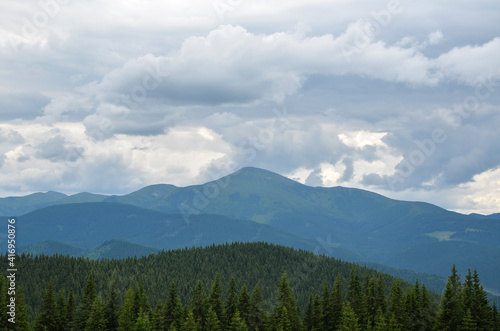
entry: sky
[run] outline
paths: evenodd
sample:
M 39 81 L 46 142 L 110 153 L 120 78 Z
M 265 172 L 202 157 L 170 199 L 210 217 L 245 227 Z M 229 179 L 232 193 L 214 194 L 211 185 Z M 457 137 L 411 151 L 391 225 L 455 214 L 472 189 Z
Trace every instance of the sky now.
M 53 0 L 21 1 L 7 0 L 0 2 L 0 196 L 18 196 L 51 190 L 71 194 L 82 192 L 125 194 L 150 184 L 165 183 L 181 186 L 206 183 L 246 166 L 264 168 L 311 186 L 340 186 L 362 188 L 397 199 L 429 202 L 451 210 L 487 214 L 500 212 L 500 2 L 494 0 L 464 1 L 348 0 L 171 0 Z

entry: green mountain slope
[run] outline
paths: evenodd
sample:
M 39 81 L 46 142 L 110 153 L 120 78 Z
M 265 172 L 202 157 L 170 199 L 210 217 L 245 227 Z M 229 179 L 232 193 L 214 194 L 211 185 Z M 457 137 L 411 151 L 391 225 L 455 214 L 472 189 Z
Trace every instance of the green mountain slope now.
M 64 247 L 53 247 L 55 241 L 88 250 L 106 241 L 117 239 L 127 240 L 133 243 L 159 249 L 169 249 L 196 246 L 207 246 L 214 243 L 264 241 L 312 251 L 320 254 L 327 252 L 324 246 L 313 240 L 303 238 L 278 230 L 266 225 L 248 221 L 237 220 L 218 215 L 195 215 L 187 223 L 181 215 L 167 214 L 130 205 L 111 203 L 80 203 L 78 204 L 65 204 L 48 207 L 27 214 L 17 218 L 17 232 L 24 234 L 18 237 L 17 243 L 19 247 L 28 246 L 49 240 L 50 246 L 35 246 L 38 252 L 47 254 L 55 252 L 59 253 Z M 334 248 L 335 255 L 350 260 L 359 260 L 358 256 L 341 248 Z M 129 256 L 124 252 L 117 254 L 116 250 L 113 254 L 105 257 L 116 257 Z M 0 244 L 5 244 L 6 238 L 1 238 Z M 47 247 L 48 251 L 41 251 L 42 247 Z M 95 257 L 89 253 L 83 253 L 87 256 Z
M 160 248 L 169 248 L 194 245 L 205 245 L 214 242 L 280 239 L 280 243 L 294 247 L 306 247 L 313 252 L 319 246 L 331 255 L 340 254 L 342 258 L 370 261 L 400 268 L 404 268 L 447 276 L 448 266 L 454 263 L 460 267 L 460 272 L 465 274 L 468 268 L 477 268 L 487 287 L 500 292 L 499 266 L 497 262 L 500 255 L 500 223 L 495 214 L 487 216 L 465 215 L 449 211 L 428 203 L 393 200 L 378 194 L 364 190 L 340 187 L 327 188 L 306 186 L 271 172 L 255 168 L 243 168 L 235 173 L 210 183 L 185 187 L 176 187 L 172 185 L 153 185 L 127 195 L 110 197 L 89 195 L 63 198 L 62 202 L 72 198 L 82 203 L 89 200 L 119 203 L 149 209 L 148 213 L 138 216 L 131 211 L 116 216 L 124 222 L 106 223 L 106 211 L 88 214 L 83 206 L 70 205 L 80 211 L 66 217 L 67 209 L 58 209 L 57 217 L 76 218 L 81 224 L 77 231 L 95 239 L 85 239 L 87 247 L 76 241 L 64 241 L 88 249 L 106 240 L 115 239 L 127 239 L 137 243 Z M 33 233 L 37 240 L 30 243 L 49 239 L 58 240 L 57 231 L 63 231 L 39 210 L 36 217 L 47 221 L 53 228 L 49 238 Z M 146 225 L 124 237 L 123 232 L 140 220 Z M 252 221 L 233 230 L 234 219 Z M 94 218 L 103 222 L 107 227 L 98 230 Z M 87 223 L 92 225 L 94 234 L 82 226 Z M 235 235 L 247 226 L 246 236 Z M 161 222 L 167 212 L 170 225 Z M 37 224 L 40 234 L 44 232 L 43 226 Z M 113 233 L 104 237 L 101 232 Z M 218 222 L 214 227 L 209 222 Z M 30 220 L 34 216 L 24 215 Z M 69 237 L 75 234 L 68 232 Z
M 428 203 L 393 200 L 375 193 L 364 190 L 340 187 L 327 188 L 306 186 L 265 170 L 254 168 L 244 168 L 236 173 L 206 184 L 182 188 L 166 187 L 163 195 L 159 187 L 152 195 L 150 188 L 120 197 L 114 197 L 115 201 L 130 203 L 168 212 L 182 212 L 186 220 L 200 213 L 210 213 L 262 223 L 304 238 L 315 239 L 332 247 L 342 248 L 360 255 L 363 259 L 396 267 L 438 274 L 445 277 L 448 272 L 446 265 L 455 263 L 461 267 L 460 272 L 465 273 L 467 268 L 476 268 L 483 276 L 485 284 L 500 291 L 500 281 L 496 275 L 500 272 L 500 266 L 496 262 L 500 256 L 500 222 L 490 217 L 483 218 L 451 212 Z M 454 254 L 457 244 L 461 249 L 461 254 Z M 478 252 L 485 252 L 484 256 L 478 259 Z
M 63 199 L 67 197 L 66 195 L 61 193 L 50 191 L 46 193 L 36 193 L 29 195 L 21 197 L 14 197 L 0 198 L 0 215 L 15 216 L 19 216 L 37 209 L 56 204 Z

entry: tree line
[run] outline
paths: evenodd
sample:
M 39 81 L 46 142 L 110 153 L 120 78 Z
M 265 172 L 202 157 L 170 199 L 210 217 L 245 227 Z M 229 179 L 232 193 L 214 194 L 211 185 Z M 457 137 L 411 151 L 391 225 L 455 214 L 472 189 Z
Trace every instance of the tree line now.
M 498 312 L 495 305 L 490 306 L 476 270 L 467 274 L 462 285 L 454 266 L 438 308 L 427 289 L 417 281 L 408 291 L 404 292 L 398 280 L 393 283 L 388 296 L 384 295 L 382 273 L 378 277 L 366 278 L 361 282 L 357 269 L 353 270 L 348 285 L 347 297 L 343 295 L 341 277 L 337 277 L 330 292 L 328 282 L 324 282 L 322 293 L 311 294 L 303 312 L 291 289 L 287 273 L 283 273 L 277 287 L 274 307 L 270 310 L 263 309 L 264 298 L 257 284 L 251 292 L 245 284 L 238 290 L 235 277 L 231 277 L 227 293 L 223 296 L 220 276 L 216 276 L 208 292 L 198 280 L 187 305 L 181 302 L 175 282 L 171 283 L 166 300 L 158 302 L 155 307 L 150 306 L 147 293 L 143 283 L 128 288 L 123 302 L 119 302 L 114 282 L 105 297 L 97 292 L 94 278 L 91 273 L 83 290 L 83 298 L 77 302 L 73 290 L 66 297 L 62 291 L 57 292 L 51 280 L 46 288 L 41 312 L 35 319 L 33 330 L 48 331 L 81 330 L 89 331 L 104 330 L 134 331 L 140 330 L 351 330 L 499 330 Z M 18 316 L 14 329 L 2 320 L 5 329 L 31 330 L 26 313 Z
M 218 258 L 224 257 L 229 259 L 221 264 L 228 270 L 221 269 L 208 282 L 204 276 L 196 280 L 184 269 L 167 283 L 158 277 L 142 277 L 149 266 L 148 258 L 128 259 L 128 265 L 122 261 L 96 261 L 57 256 L 51 257 L 39 257 L 25 256 L 20 259 L 32 263 L 38 258 L 37 273 L 25 278 L 17 295 L 17 317 L 15 327 L 6 320 L 6 284 L 0 280 L 2 306 L 1 329 L 33 330 L 454 330 L 500 330 L 496 304 L 490 305 L 476 270 L 469 271 L 462 282 L 454 266 L 443 294 L 439 297 L 417 281 L 413 284 L 365 268 L 339 261 L 307 254 L 282 247 L 265 244 L 232 244 L 210 247 L 203 251 L 184 250 L 180 256 L 186 258 L 194 252 L 204 252 Z M 105 270 L 98 266 L 112 267 L 110 263 L 127 275 L 126 267 L 136 264 L 137 275 L 126 287 L 113 268 Z M 68 286 L 60 280 L 71 278 L 76 270 L 84 280 L 79 286 Z M 205 264 L 196 265 L 200 270 L 196 275 L 210 275 L 212 266 Z M 277 261 L 299 262 L 312 275 L 308 278 L 300 266 Z M 171 261 L 167 265 L 159 264 L 160 271 L 164 268 L 164 272 L 177 265 Z M 230 263 L 237 261 L 253 266 L 240 269 Z M 321 278 L 330 267 L 338 273 L 330 277 Z M 32 291 L 29 280 L 43 284 Z M 39 275 L 53 274 L 44 283 Z M 40 302 L 38 307 L 30 306 L 29 302 Z M 33 292 L 41 293 L 38 298 L 33 298 Z M 282 271 L 286 264 L 290 269 Z M 308 259 L 300 261 L 297 256 Z M 231 272 L 228 278 L 222 275 Z M 158 292 L 159 287 L 167 290 Z

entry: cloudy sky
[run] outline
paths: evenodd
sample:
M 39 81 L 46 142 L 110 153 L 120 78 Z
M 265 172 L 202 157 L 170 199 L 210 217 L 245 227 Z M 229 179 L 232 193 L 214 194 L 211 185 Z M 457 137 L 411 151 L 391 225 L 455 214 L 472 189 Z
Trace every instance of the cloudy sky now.
M 32 192 L 54 190 L 70 194 L 83 191 L 121 195 L 150 184 L 169 183 L 181 186 L 204 183 L 248 165 L 268 169 L 312 186 L 343 186 L 363 188 L 399 199 L 428 201 L 459 212 L 500 213 L 500 3 L 495 0 L 464 1 L 348 0 L 129 0 L 58 0 L 24 1 L 4 0 L 0 4 L 0 196 L 24 195 Z

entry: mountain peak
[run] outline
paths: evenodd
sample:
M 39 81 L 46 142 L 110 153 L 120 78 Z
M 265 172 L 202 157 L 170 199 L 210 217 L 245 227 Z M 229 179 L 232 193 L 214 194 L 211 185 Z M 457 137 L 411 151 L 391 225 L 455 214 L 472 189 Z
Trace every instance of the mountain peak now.
M 253 167 L 244 167 L 225 177 L 233 177 L 238 178 L 243 180 L 247 180 L 271 183 L 277 183 L 281 182 L 283 184 L 294 185 L 296 184 L 303 185 L 299 183 L 277 173 L 267 170 L 259 168 Z

